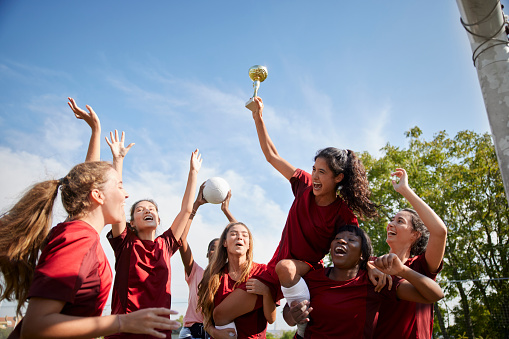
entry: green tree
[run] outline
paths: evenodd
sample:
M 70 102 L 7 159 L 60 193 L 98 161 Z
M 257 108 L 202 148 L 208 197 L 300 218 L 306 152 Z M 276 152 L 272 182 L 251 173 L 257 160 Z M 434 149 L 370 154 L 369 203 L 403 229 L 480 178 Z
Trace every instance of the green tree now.
M 403 197 L 394 191 L 389 175 L 396 167 L 404 167 L 408 172 L 410 186 L 442 217 L 449 231 L 443 270 L 438 279 L 452 282 L 442 286 L 446 294 L 445 301 L 459 300 L 459 302 L 447 304 L 440 302 L 441 308 L 435 308 L 439 317 L 436 322 L 435 331 L 441 331 L 445 338 L 465 335 L 469 338 L 480 337 L 509 337 L 509 282 L 505 278 L 509 277 L 508 253 L 509 231 L 509 210 L 492 141 L 489 134 L 479 134 L 469 131 L 459 132 L 452 140 L 445 131 L 437 133 L 430 142 L 422 138 L 422 132 L 417 126 L 406 132 L 408 148 L 400 148 L 387 144 L 383 149 L 380 159 L 364 152 L 360 156 L 367 170 L 374 201 L 380 204 L 379 212 L 382 218 L 372 221 L 362 221 L 362 227 L 371 235 L 375 254 L 387 253 L 390 247 L 385 243 L 387 222 L 400 209 L 409 206 Z

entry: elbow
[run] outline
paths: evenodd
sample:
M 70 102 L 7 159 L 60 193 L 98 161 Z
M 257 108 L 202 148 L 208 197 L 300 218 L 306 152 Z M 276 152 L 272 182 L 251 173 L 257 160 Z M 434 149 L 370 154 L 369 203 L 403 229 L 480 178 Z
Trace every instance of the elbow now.
M 213 316 L 214 322 L 216 326 L 222 326 L 227 324 L 233 321 L 233 319 L 229 319 L 227 314 L 225 313 L 227 312 L 222 312 L 221 308 L 220 307 L 216 307 L 213 312 Z
M 267 321 L 269 324 L 273 324 L 275 322 L 276 318 L 275 314 L 274 316 L 271 316 L 269 320 L 268 318 Z

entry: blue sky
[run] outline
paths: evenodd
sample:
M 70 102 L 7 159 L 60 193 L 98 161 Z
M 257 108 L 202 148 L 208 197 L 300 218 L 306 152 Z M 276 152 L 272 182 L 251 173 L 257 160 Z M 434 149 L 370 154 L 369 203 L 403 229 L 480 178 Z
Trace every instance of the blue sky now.
M 287 181 L 266 162 L 259 147 L 251 114 L 243 105 L 253 93 L 247 69 L 256 64 L 265 65 L 270 73 L 258 92 L 265 102 L 264 116 L 270 134 L 281 155 L 296 166 L 310 171 L 316 150 L 329 146 L 379 154 L 379 149 L 388 143 L 406 147 L 404 132 L 418 125 L 429 140 L 437 131 L 445 130 L 452 136 L 461 130 L 490 131 L 466 32 L 460 24 L 460 15 L 455 1 L 433 0 L 425 2 L 405 1 L 225 1 L 221 2 L 201 1 L 26 1 L 0 0 L 0 210 L 7 210 L 26 187 L 38 181 L 62 177 L 75 164 L 84 160 L 90 132 L 85 122 L 76 120 L 66 103 L 68 96 L 75 98 L 79 106 L 91 105 L 101 119 L 103 137 L 115 129 L 126 131 L 127 141 L 136 143 L 125 161 L 124 182 L 130 195 L 127 206 L 141 198 L 154 198 L 160 205 L 163 229 L 168 228 L 179 210 L 192 150 L 199 148 L 204 158 L 199 182 L 213 176 L 224 177 L 232 187 L 231 211 L 250 227 L 255 236 L 255 261 L 267 263 L 276 247 L 293 197 Z M 218 205 L 205 205 L 200 209 L 190 232 L 189 241 L 198 262 L 205 266 L 206 244 L 227 225 Z M 184 313 L 188 291 L 178 253 L 172 260 L 174 308 Z M 107 144 L 102 141 L 102 160 L 112 159 Z M 109 246 L 105 240 L 103 244 L 109 258 L 114 260 Z M 55 222 L 65 218 L 60 211 L 55 217 Z

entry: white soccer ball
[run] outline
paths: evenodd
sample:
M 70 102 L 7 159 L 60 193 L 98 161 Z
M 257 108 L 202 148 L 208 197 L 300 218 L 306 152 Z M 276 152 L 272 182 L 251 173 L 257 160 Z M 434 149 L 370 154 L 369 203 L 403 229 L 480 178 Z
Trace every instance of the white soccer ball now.
M 212 177 L 206 181 L 203 191 L 203 195 L 207 202 L 214 204 L 219 204 L 223 202 L 226 198 L 230 188 L 229 184 L 223 179 L 219 177 Z

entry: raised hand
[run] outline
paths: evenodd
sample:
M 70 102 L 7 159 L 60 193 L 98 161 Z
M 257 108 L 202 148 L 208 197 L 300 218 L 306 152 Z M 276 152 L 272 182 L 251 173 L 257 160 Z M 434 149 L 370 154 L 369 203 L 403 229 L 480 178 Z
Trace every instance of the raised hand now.
M 256 104 L 255 109 L 252 111 L 253 119 L 261 118 L 263 116 L 263 112 L 264 106 L 262 99 L 259 97 L 257 96 L 253 98 L 253 99 Z
M 201 168 L 202 161 L 201 154 L 199 154 L 199 150 L 197 148 L 192 154 L 191 158 L 190 167 L 191 171 L 199 172 L 199 171 Z
M 119 139 L 118 131 L 116 129 L 114 133 L 110 131 L 110 135 L 111 141 L 107 139 L 109 137 L 105 137 L 106 141 L 110 148 L 114 159 L 124 158 L 126 154 L 127 154 L 131 147 L 135 145 L 135 143 L 131 143 L 126 147 L 124 147 L 125 134 L 126 133 L 122 132 L 120 140 Z
M 68 103 L 69 107 L 71 108 L 75 115 L 77 119 L 81 119 L 85 121 L 91 128 L 94 132 L 94 130 L 99 130 L 100 132 L 100 121 L 97 115 L 92 108 L 88 105 L 86 105 L 86 107 L 89 112 L 87 112 L 79 107 L 77 105 L 74 99 L 69 97 L 68 98 L 69 102 Z
M 395 190 L 400 193 L 403 189 L 407 189 L 409 188 L 408 183 L 408 177 L 405 169 L 401 168 L 397 168 L 396 171 L 391 173 L 391 176 L 395 176 L 399 178 L 399 182 L 398 182 L 394 179 L 392 179 L 392 183 Z

